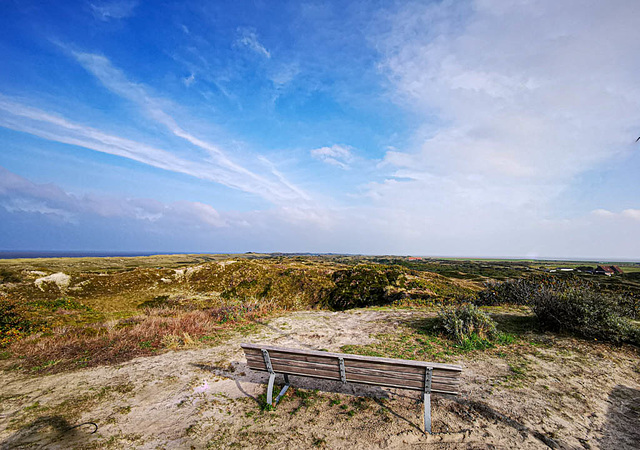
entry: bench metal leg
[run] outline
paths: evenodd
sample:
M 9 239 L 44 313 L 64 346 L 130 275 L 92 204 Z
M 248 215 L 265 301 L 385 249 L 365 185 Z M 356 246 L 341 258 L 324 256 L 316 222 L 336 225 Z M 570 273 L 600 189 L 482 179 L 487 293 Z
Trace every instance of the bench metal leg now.
M 270 374 L 269 379 L 267 393 L 267 397 L 266 401 L 268 405 L 276 406 L 288 389 L 290 385 L 289 379 L 287 374 L 284 373 L 285 385 L 280 392 L 275 401 L 275 404 L 273 404 L 273 388 L 276 374 L 273 369 L 268 351 L 263 348 L 262 352 L 265 365 Z
M 266 401 L 268 405 L 272 405 L 273 397 L 273 387 L 275 379 L 275 373 L 271 373 L 269 378 L 267 394 L 267 398 Z
M 290 384 L 289 379 L 287 374 L 284 374 L 285 384 L 279 394 L 276 398 L 274 407 L 275 406 L 276 406 L 284 395 L 290 386 Z
M 430 394 L 425 393 L 423 394 L 424 410 L 424 428 L 427 433 L 431 434 L 431 413 L 430 408 L 431 410 Z
M 273 404 L 273 390 L 276 373 L 271 373 L 269 379 L 267 393 L 267 397 L 266 402 L 270 405 L 276 406 L 284 395 L 290 386 L 290 382 L 287 374 L 284 374 L 285 384 L 276 398 Z
M 424 413 L 424 424 L 425 432 L 431 434 L 431 404 L 430 399 L 433 368 L 429 367 L 425 368 L 424 385 L 423 393 Z

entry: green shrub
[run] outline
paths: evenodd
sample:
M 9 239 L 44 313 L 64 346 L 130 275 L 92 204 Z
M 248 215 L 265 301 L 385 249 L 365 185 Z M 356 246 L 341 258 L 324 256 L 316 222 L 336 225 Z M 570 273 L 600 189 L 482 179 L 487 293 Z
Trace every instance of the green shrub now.
M 640 296 L 636 293 L 631 292 L 622 293 L 615 296 L 616 300 L 615 302 L 619 311 L 621 315 L 636 320 L 640 319 Z
M 529 300 L 533 294 L 541 284 L 522 279 L 515 279 L 504 282 L 486 282 L 483 290 L 478 293 L 474 302 L 476 305 L 487 306 L 508 304 L 521 305 L 528 304 Z
M 33 326 L 32 322 L 26 317 L 24 312 L 15 301 L 0 296 L 0 348 L 5 347 L 15 340 L 32 330 Z
M 597 339 L 619 343 L 626 342 L 640 344 L 640 334 L 628 319 L 620 315 L 618 306 L 613 298 L 603 293 L 583 288 L 577 288 L 555 289 L 547 287 L 542 287 L 535 292 L 531 300 L 530 305 L 538 320 L 541 327 L 553 331 L 566 331 L 590 339 Z
M 329 293 L 327 300 L 327 305 L 334 310 L 342 310 L 354 308 L 389 304 L 405 295 L 403 289 L 406 283 L 406 278 L 403 270 L 394 267 L 370 265 L 359 265 L 352 268 L 334 272 L 333 279 L 335 286 Z
M 66 297 L 61 297 L 54 299 L 39 299 L 34 301 L 28 302 L 29 306 L 34 307 L 38 309 L 46 310 L 55 311 L 59 309 L 70 310 L 75 310 L 90 311 L 91 308 L 83 304 L 72 298 Z
M 18 272 L 12 271 L 7 269 L 1 268 L 0 271 L 0 284 L 9 283 L 16 283 L 21 282 L 21 278 Z
M 490 283 L 478 294 L 474 303 L 482 305 L 516 304 L 529 305 L 536 316 L 540 327 L 547 330 L 566 332 L 590 339 L 597 339 L 617 343 L 626 342 L 640 344 L 640 331 L 629 321 L 628 317 L 637 318 L 638 301 L 632 293 L 621 293 L 603 289 L 600 284 L 573 277 L 538 276 L 526 279 L 509 280 L 502 283 Z
M 519 279 L 511 279 L 504 282 L 487 282 L 484 289 L 477 293 L 473 303 L 480 306 L 501 305 L 509 304 L 514 305 L 530 305 L 532 300 L 540 290 L 548 289 L 554 292 L 563 292 L 575 289 L 586 292 L 593 292 L 606 297 L 608 305 L 616 310 L 619 315 L 637 320 L 640 316 L 640 294 L 631 290 L 626 289 L 625 286 L 616 286 L 615 289 L 594 281 L 588 280 L 573 276 L 538 275 Z
M 463 345 L 467 342 L 479 339 L 485 341 L 493 338 L 497 336 L 496 326 L 494 321 L 488 315 L 481 311 L 474 304 L 465 304 L 452 308 L 445 308 L 440 311 L 438 317 L 438 328 L 446 334 L 450 338 Z

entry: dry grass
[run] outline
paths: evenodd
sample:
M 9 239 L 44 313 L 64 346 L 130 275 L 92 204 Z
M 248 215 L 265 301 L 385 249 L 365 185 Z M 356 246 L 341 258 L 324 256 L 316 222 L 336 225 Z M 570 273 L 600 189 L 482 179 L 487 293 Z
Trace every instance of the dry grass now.
M 175 308 L 148 308 L 142 314 L 124 319 L 108 321 L 81 327 L 75 326 L 58 327 L 46 333 L 36 333 L 13 343 L 8 349 L 11 354 L 19 356 L 19 362 L 13 368 L 40 373 L 52 373 L 76 368 L 118 363 L 140 356 L 148 356 L 166 350 L 194 348 L 218 341 L 231 328 L 274 313 L 279 311 L 275 303 L 254 301 L 236 305 L 224 306 L 207 310 L 186 311 Z

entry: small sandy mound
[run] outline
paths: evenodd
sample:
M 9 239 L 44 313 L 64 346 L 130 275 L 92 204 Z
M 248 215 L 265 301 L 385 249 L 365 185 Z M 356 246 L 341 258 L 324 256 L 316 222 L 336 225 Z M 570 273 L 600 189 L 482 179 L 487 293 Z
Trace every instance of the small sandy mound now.
M 34 283 L 39 289 L 44 291 L 43 283 L 55 283 L 60 290 L 65 290 L 69 286 L 71 278 L 70 276 L 62 272 L 58 272 L 47 276 L 36 279 Z
M 185 278 L 188 279 L 194 274 L 200 272 L 204 267 L 203 265 L 200 265 L 196 266 L 188 267 L 184 273 Z
M 225 267 L 229 265 L 231 265 L 238 262 L 237 260 L 230 260 L 226 261 L 222 261 L 218 263 L 218 264 L 224 268 Z
M 181 281 L 179 280 L 184 280 L 185 276 L 185 270 L 183 269 L 174 269 L 175 277 L 176 280 Z
M 29 271 L 30 274 L 42 276 L 46 275 L 46 272 L 34 270 L 30 270 L 32 271 Z

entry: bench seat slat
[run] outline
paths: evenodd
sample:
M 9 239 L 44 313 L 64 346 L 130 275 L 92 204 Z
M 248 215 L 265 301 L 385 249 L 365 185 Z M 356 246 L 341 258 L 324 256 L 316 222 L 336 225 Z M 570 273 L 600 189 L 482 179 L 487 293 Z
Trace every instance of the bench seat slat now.
M 326 352 L 302 349 L 287 349 L 269 346 L 252 344 L 240 344 L 245 351 L 261 354 L 261 349 L 265 349 L 269 351 L 270 355 L 273 353 L 283 353 L 292 355 L 317 356 L 325 358 L 333 358 L 342 357 L 346 360 L 363 361 L 368 361 L 378 363 L 386 363 L 394 365 L 420 367 L 424 368 L 431 367 L 438 369 L 462 372 L 462 367 L 458 365 L 447 364 L 410 360 L 396 359 L 377 357 L 371 357 L 358 355 Z
M 357 374 L 379 376 L 412 380 L 423 382 L 424 378 L 424 370 L 420 373 L 410 373 L 395 371 L 382 370 L 370 367 L 363 368 L 359 367 L 351 367 L 351 361 L 345 361 L 345 366 L 346 374 Z M 334 371 L 339 375 L 339 368 L 337 359 L 331 359 L 328 364 L 321 363 L 297 361 L 295 360 L 288 360 L 277 358 L 271 358 L 271 362 L 280 366 L 301 367 L 310 367 L 322 370 Z M 440 375 L 437 371 L 432 377 L 433 381 L 448 384 L 458 384 L 460 379 L 460 372 L 455 372 L 455 376 L 445 375 Z M 266 370 L 263 358 L 251 355 L 246 357 L 251 368 Z

